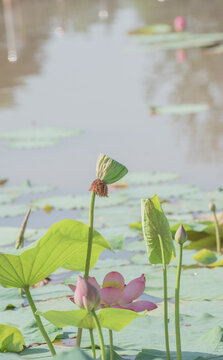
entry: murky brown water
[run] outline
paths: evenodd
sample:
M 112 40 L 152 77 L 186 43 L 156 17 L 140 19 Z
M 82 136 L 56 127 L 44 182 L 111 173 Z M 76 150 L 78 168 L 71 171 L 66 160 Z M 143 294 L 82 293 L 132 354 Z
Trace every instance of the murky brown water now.
M 25 150 L 8 149 L 1 141 L 0 150 L 1 177 L 9 177 L 12 183 L 19 183 L 28 178 L 34 183 L 53 183 L 65 189 L 72 189 L 77 192 L 85 191 L 95 175 L 95 162 L 99 152 L 104 152 L 126 164 L 130 170 L 167 171 L 179 172 L 184 182 L 197 184 L 207 188 L 222 186 L 223 122 L 223 77 L 222 66 L 223 54 L 206 55 L 199 49 L 187 50 L 185 63 L 177 63 L 175 51 L 141 52 L 126 33 L 133 28 L 158 23 L 172 24 L 175 17 L 181 15 L 186 18 L 188 32 L 223 32 L 223 0 L 206 0 L 186 1 L 168 0 L 164 1 L 150 0 L 125 1 L 111 0 L 104 1 L 88 0 L 0 0 L 0 131 L 36 127 L 57 127 L 82 129 L 86 132 L 81 136 L 66 140 L 59 146 L 45 149 Z M 208 103 L 212 110 L 194 115 L 173 115 L 150 116 L 149 105 L 185 104 L 183 103 Z

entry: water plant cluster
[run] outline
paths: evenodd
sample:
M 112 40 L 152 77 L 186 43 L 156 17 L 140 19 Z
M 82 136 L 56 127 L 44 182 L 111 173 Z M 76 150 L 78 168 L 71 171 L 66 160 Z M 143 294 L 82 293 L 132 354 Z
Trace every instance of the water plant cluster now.
M 17 238 L 12 234 L 15 244 L 16 250 L 0 249 L 1 318 L 0 359 L 28 358 L 33 359 L 54 357 L 60 359 L 90 359 L 99 357 L 103 360 L 121 359 L 122 354 L 129 357 L 134 356 L 138 359 L 222 359 L 223 333 L 221 316 L 215 317 L 221 307 L 222 290 L 211 285 L 222 277 L 221 267 L 223 262 L 221 255 L 221 226 L 216 215 L 216 204 L 212 201 L 209 205 L 215 221 L 188 221 L 186 213 L 175 215 L 176 219 L 168 219 L 162 208 L 171 215 L 171 209 L 177 202 L 189 205 L 181 197 L 173 203 L 161 200 L 157 194 L 150 197 L 141 199 L 141 214 L 132 210 L 145 190 L 140 187 L 129 188 L 123 179 L 128 171 L 125 166 L 105 155 L 99 154 L 96 167 L 96 178 L 90 186 L 89 219 L 88 225 L 78 219 L 67 219 L 54 223 L 40 239 L 24 247 L 24 240 L 27 235 L 31 240 L 40 234 L 26 227 L 33 210 L 28 210 Z M 123 193 L 116 195 L 117 204 L 125 203 L 127 195 L 134 194 L 135 198 L 129 200 L 129 209 L 120 206 L 122 213 L 114 216 L 107 241 L 103 219 L 100 233 L 95 228 L 95 222 L 101 219 L 94 213 L 98 203 L 102 208 L 102 217 L 107 213 L 111 216 L 113 208 L 106 207 L 105 203 L 114 201 L 115 195 L 110 191 L 109 184 Z M 121 235 L 126 223 L 130 226 L 123 231 L 129 239 L 134 232 L 133 240 L 127 243 L 126 250 L 136 252 L 130 260 L 121 258 L 97 260 L 103 251 L 116 251 L 122 249 L 124 241 Z M 153 181 L 157 174 L 130 174 L 128 178 L 129 183 L 145 183 Z M 34 208 L 41 205 L 46 212 L 51 211 L 59 201 L 55 197 L 41 202 L 34 201 Z M 188 192 L 188 202 L 193 193 L 194 187 L 182 187 L 174 185 L 174 194 Z M 203 310 L 202 317 L 194 319 L 193 315 L 200 306 Z M 66 274 L 64 284 L 57 283 L 57 278 L 62 274 Z M 165 180 L 175 179 L 177 174 L 164 174 Z M 156 189 L 161 189 L 161 199 L 168 189 L 159 185 Z M 73 349 L 68 348 L 64 353 L 65 343 L 71 341 Z M 214 309 L 209 308 L 208 300 L 215 300 Z M 202 336 L 195 335 L 198 324 L 201 329 Z M 182 269 L 187 272 L 181 286 Z M 47 344 L 40 347 L 28 347 L 33 344 Z M 125 224 L 117 231 L 117 222 Z M 208 282 L 207 296 L 203 295 Z M 184 315 L 180 312 L 184 301 Z M 49 278 L 54 272 L 54 277 L 49 283 Z M 207 300 L 200 305 L 199 299 Z M 213 274 L 207 267 L 214 268 Z M 7 228 L 4 229 L 7 238 Z M 173 267 L 168 269 L 172 262 Z

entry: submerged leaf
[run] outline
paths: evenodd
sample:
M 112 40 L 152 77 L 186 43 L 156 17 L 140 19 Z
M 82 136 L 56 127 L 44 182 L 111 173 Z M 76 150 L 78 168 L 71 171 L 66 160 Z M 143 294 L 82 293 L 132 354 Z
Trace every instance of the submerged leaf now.
M 87 250 L 88 236 L 88 226 L 80 222 L 73 220 L 63 220 L 52 225 L 45 235 L 37 242 L 25 248 L 7 253 L 0 253 L 0 281 L 1 285 L 21 288 L 25 286 L 32 286 L 45 278 L 58 268 L 62 266 L 75 270 L 84 270 Z M 98 232 L 94 231 L 94 237 L 91 262 L 91 268 L 95 264 L 101 251 L 110 247 L 106 241 Z
M 147 246 L 147 250 L 149 258 L 150 263 L 155 264 L 162 264 L 162 257 L 160 243 L 158 235 L 160 235 L 163 243 L 164 253 L 166 264 L 169 264 L 175 257 L 175 250 L 171 233 L 168 221 L 162 209 L 158 196 L 154 195 L 151 199 L 141 199 L 142 213 L 142 222 L 144 237 Z

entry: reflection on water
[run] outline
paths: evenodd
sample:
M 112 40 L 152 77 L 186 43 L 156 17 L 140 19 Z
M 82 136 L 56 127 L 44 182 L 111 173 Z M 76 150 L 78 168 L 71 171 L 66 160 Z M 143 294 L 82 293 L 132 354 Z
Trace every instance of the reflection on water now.
M 127 34 L 129 29 L 156 23 L 173 24 L 174 18 L 181 15 L 186 18 L 187 30 L 193 32 L 223 32 L 221 17 L 223 4 L 221 0 L 206 1 L 200 0 L 177 1 L 139 0 L 135 1 L 107 0 L 52 0 L 1 0 L 0 5 L 0 131 L 20 128 L 50 126 L 78 128 L 85 130 L 85 135 L 74 142 L 68 142 L 58 148 L 30 151 L 8 150 L 2 143 L 0 164 L 5 176 L 12 178 L 14 182 L 29 177 L 35 182 L 52 182 L 64 186 L 73 187 L 75 172 L 68 161 L 71 152 L 81 177 L 88 179 L 93 170 L 96 157 L 99 151 L 107 152 L 126 163 L 131 170 L 161 170 L 178 171 L 183 175 L 185 180 L 209 187 L 220 185 L 220 176 L 223 176 L 222 161 L 223 142 L 222 138 L 223 124 L 222 116 L 223 90 L 222 55 L 205 55 L 202 49 L 151 52 L 129 51 L 133 41 Z M 212 110 L 194 115 L 168 116 L 150 116 L 148 105 L 172 105 L 185 103 L 208 103 Z M 87 182 L 75 180 L 77 188 L 84 189 Z M 49 162 L 55 170 L 52 175 L 47 172 Z M 31 158 L 34 164 L 42 162 L 34 168 L 28 167 Z

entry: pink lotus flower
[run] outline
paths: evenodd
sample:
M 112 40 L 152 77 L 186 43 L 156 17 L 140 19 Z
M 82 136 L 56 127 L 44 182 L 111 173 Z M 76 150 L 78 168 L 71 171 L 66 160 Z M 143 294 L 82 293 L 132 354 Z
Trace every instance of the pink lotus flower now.
M 158 307 L 155 304 L 151 302 L 137 299 L 143 294 L 145 287 L 145 277 L 143 273 L 139 278 L 137 278 L 131 281 L 126 285 L 123 276 L 118 272 L 109 272 L 105 277 L 103 281 L 102 289 L 94 277 L 89 277 L 88 282 L 96 288 L 100 293 L 100 307 L 104 308 L 107 307 L 112 307 L 131 310 L 137 312 L 145 311 L 145 310 L 149 311 L 153 310 Z M 77 291 L 78 283 L 76 288 L 74 285 L 69 285 L 72 291 L 74 291 L 74 296 L 69 299 L 77 304 L 76 297 L 75 295 Z
M 185 19 L 181 16 L 179 16 L 175 18 L 174 23 L 174 28 L 176 32 L 183 32 L 185 28 Z
M 96 308 L 100 305 L 100 296 L 99 292 L 96 287 L 92 285 L 89 281 L 85 279 L 80 276 L 78 276 L 77 282 L 77 286 L 69 285 L 72 290 L 74 291 L 74 295 L 73 300 L 80 308 L 84 308 L 89 311 L 90 311 Z

